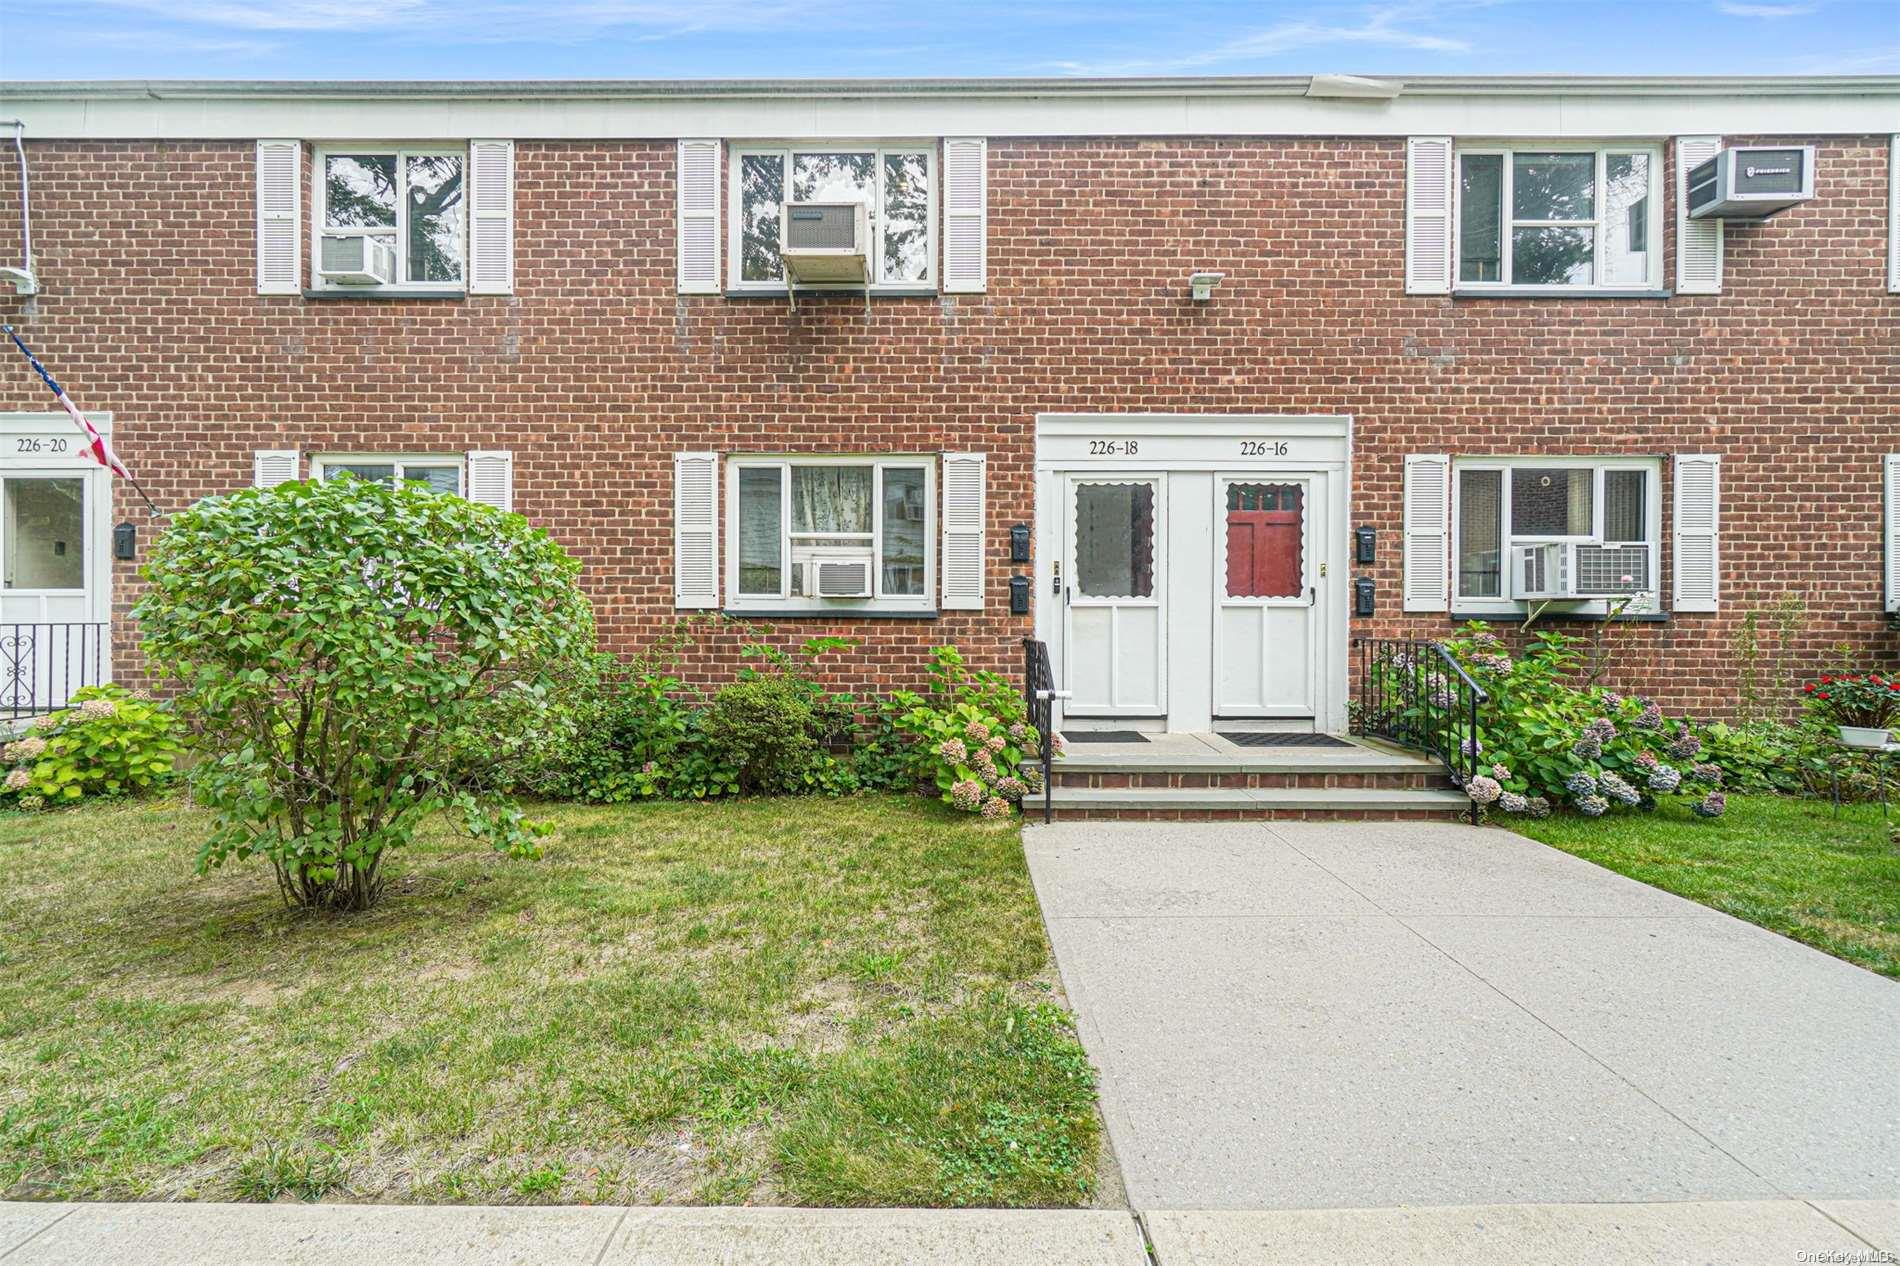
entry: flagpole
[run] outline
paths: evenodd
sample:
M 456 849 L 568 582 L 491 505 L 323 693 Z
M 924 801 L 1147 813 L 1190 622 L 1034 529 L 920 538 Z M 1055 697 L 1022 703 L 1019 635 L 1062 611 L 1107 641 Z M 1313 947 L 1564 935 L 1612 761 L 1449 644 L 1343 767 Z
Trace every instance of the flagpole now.
M 100 465 L 125 479 L 148 507 L 151 517 L 155 519 L 164 517 L 163 513 L 130 472 L 111 450 L 106 441 L 77 410 L 60 386 L 23 341 L 11 324 L 0 324 L 0 332 L 12 340 L 66 410 L 94 442 L 88 448 Z

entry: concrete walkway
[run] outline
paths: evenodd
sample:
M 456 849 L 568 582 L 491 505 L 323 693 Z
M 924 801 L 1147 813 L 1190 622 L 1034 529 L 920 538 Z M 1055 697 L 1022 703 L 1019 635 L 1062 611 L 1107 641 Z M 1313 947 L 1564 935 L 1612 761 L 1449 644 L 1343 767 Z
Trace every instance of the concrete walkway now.
M 1874 1262 L 1900 1254 L 1900 1202 L 1774 1202 L 1247 1211 L 1000 1211 L 159 1204 L 0 1204 L 0 1261 L 7 1266 L 71 1266 L 137 1262 L 138 1266 L 783 1266 L 1304 1266 L 1317 1262 L 1401 1262 L 1409 1266 L 1707 1266 L 1712 1263 Z
M 1102 1104 L 1132 1205 L 1139 1210 L 1355 1209 L 1427 1206 L 1890 1198 L 1900 1191 L 1900 984 L 1501 830 L 1423 823 L 1085 823 L 1028 828 L 1028 858 L 1083 1039 L 1102 1075 Z

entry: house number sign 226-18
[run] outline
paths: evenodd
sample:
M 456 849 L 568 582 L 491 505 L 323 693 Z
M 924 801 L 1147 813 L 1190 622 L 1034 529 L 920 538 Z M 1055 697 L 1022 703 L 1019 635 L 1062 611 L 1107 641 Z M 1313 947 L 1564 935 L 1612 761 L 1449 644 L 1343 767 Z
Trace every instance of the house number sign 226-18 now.
M 1241 439 L 1241 457 L 1260 457 L 1264 456 L 1279 457 L 1287 456 L 1289 452 L 1289 444 L 1283 441 L 1275 442 Z
M 1104 455 L 1109 456 L 1134 456 L 1139 454 L 1139 441 L 1131 439 L 1127 440 L 1109 440 L 1097 439 L 1088 441 L 1088 454 L 1092 456 Z

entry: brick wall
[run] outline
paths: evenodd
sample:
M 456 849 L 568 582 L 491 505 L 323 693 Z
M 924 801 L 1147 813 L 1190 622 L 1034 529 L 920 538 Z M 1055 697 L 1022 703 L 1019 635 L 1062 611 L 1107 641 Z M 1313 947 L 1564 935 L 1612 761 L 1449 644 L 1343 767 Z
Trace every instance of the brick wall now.
M 249 482 L 254 449 L 515 452 L 517 506 L 580 556 L 608 644 L 624 650 L 650 642 L 671 623 L 671 455 L 681 448 L 989 452 L 990 605 L 932 621 L 781 621 L 784 637 L 839 631 L 866 639 L 845 676 L 862 687 L 914 680 L 929 646 L 953 640 L 978 662 L 1012 670 L 1030 619 L 1006 615 L 1006 526 L 1031 520 L 1033 417 L 1040 411 L 1325 412 L 1355 417 L 1354 522 L 1379 529 L 1378 616 L 1354 632 L 1438 636 L 1450 620 L 1399 615 L 1400 476 L 1406 452 L 1720 453 L 1723 457 L 1723 610 L 1623 630 L 1614 681 L 1704 714 L 1734 706 L 1732 640 L 1745 613 L 1796 592 L 1809 604 L 1800 652 L 1811 660 L 1841 641 L 1890 662 L 1899 643 L 1880 612 L 1880 455 L 1900 449 L 1900 298 L 1884 292 L 1887 138 L 1821 137 L 1816 200 L 1759 225 L 1729 229 L 1724 295 L 1655 300 L 1422 298 L 1403 295 L 1403 140 L 992 140 L 989 294 L 935 299 L 817 300 L 682 298 L 674 293 L 674 147 L 669 143 L 521 142 L 517 148 L 516 295 L 449 302 L 268 298 L 255 295 L 251 144 L 29 142 L 42 297 L 0 303 L 84 407 L 115 412 L 117 446 L 163 507 Z M 19 364 L 0 376 L 0 410 L 48 408 L 38 383 Z M 17 192 L 12 164 L 0 164 L 0 256 L 17 251 Z M 1186 274 L 1204 266 L 1228 274 L 1209 306 L 1187 301 Z M 114 593 L 120 615 L 138 592 L 131 566 L 119 563 Z M 145 522 L 128 489 L 118 490 L 117 517 Z

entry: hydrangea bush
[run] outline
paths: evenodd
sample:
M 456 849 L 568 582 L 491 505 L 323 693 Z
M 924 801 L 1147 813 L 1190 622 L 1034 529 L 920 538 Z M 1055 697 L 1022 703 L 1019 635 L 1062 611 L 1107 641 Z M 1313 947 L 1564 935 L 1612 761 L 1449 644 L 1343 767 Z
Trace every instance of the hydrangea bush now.
M 931 689 L 925 696 L 911 691 L 895 691 L 888 705 L 894 727 L 913 741 L 908 751 L 918 780 L 936 785 L 944 801 L 957 809 L 991 818 L 1005 817 L 1024 796 L 1040 787 L 1040 771 L 1024 763 L 1039 754 L 1041 737 L 1028 723 L 1024 701 L 1016 688 L 995 672 L 969 670 L 954 646 L 936 647 L 930 671 Z
M 1662 795 L 1686 796 L 1699 816 L 1718 817 L 1724 808 L 1722 768 L 1705 757 L 1703 741 L 1686 722 L 1669 723 L 1658 704 L 1640 697 L 1626 697 L 1596 684 L 1576 685 L 1583 657 L 1580 641 L 1552 631 L 1539 632 L 1517 658 L 1508 654 L 1500 638 L 1475 622 L 1445 647 L 1491 697 L 1482 710 L 1475 750 L 1482 764 L 1464 788 L 1475 804 L 1510 814 L 1545 816 L 1560 804 L 1592 818 L 1620 810 L 1652 807 Z M 1417 666 L 1394 660 L 1384 671 L 1405 674 Z
M 170 711 L 144 694 L 109 685 L 84 688 L 73 693 L 66 708 L 35 719 L 22 737 L 0 747 L 0 756 L 10 768 L 0 786 L 0 792 L 17 798 L 16 807 L 31 809 L 76 803 L 90 797 L 139 794 L 155 790 L 171 777 L 181 748 Z

